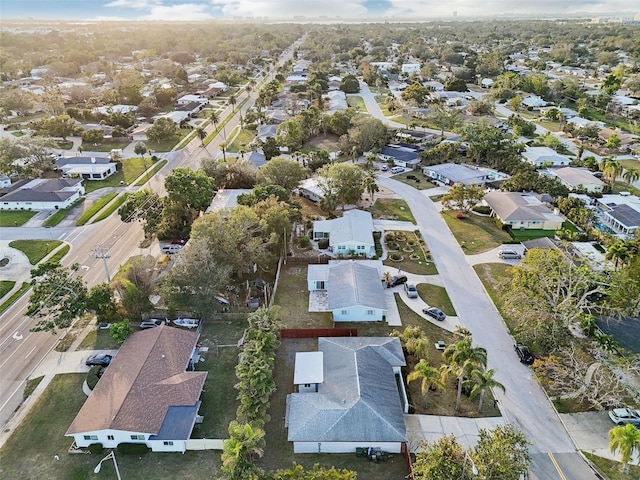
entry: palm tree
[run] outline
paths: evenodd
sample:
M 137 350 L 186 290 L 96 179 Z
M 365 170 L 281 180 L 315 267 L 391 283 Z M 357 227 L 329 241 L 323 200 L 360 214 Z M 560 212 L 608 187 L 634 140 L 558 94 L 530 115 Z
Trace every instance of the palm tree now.
M 219 146 L 223 154 L 223 159 L 226 164 L 226 155 L 227 143 L 226 141 L 222 141 Z
M 444 386 L 440 378 L 439 370 L 429 365 L 426 360 L 422 359 L 407 376 L 407 381 L 411 382 L 415 380 L 421 379 L 421 390 L 423 397 L 423 405 L 426 409 L 427 403 L 428 391 L 433 387 L 439 388 L 443 388 Z
M 640 179 L 640 173 L 637 169 L 633 167 L 628 167 L 624 172 L 622 176 L 623 178 L 629 185 L 635 182 Z
M 262 457 L 263 453 L 264 437 L 264 431 L 258 428 L 254 428 L 249 424 L 240 424 L 234 420 L 229 425 L 229 439 L 224 442 L 222 457 L 222 471 L 231 479 L 257 478 L 256 466 L 253 465 L 252 460 L 253 456 Z
M 617 161 L 610 158 L 603 160 L 600 164 L 600 168 L 605 178 L 611 187 L 615 183 L 616 179 L 622 174 L 623 169 L 621 164 Z
M 628 474 L 629 468 L 629 462 L 632 456 L 640 453 L 640 431 L 632 424 L 626 424 L 628 425 L 614 427 L 609 432 L 609 449 L 614 454 L 620 453 L 624 472 Z
M 237 102 L 237 100 L 234 94 L 231 94 L 228 100 L 229 103 L 232 107 L 232 111 L 235 112 L 235 106 Z
M 389 271 L 385 271 L 382 276 L 382 280 L 386 283 L 387 286 L 389 286 L 392 276 L 391 272 Z
M 607 248 L 607 252 L 605 258 L 609 260 L 614 260 L 614 267 L 617 271 L 620 261 L 623 265 L 629 257 L 631 253 L 628 244 L 619 238 L 618 240 Z
M 145 169 L 146 171 L 146 161 L 144 155 L 148 152 L 148 148 L 144 142 L 137 142 L 134 147 L 134 152 L 136 155 L 140 155 L 142 157 Z
M 471 341 L 471 337 L 469 336 L 457 342 L 448 346 L 443 353 L 443 360 L 447 363 L 441 367 L 441 373 L 444 381 L 448 375 L 453 374 L 457 379 L 457 394 L 455 411 L 459 411 L 463 383 L 466 374 L 475 367 L 485 367 L 487 360 L 487 353 L 485 349 L 481 347 L 473 347 Z
M 365 176 L 363 183 L 364 188 L 367 193 L 369 193 L 370 197 L 371 204 L 373 204 L 374 198 L 374 194 L 380 190 L 376 182 L 375 174 L 370 173 Z
M 205 146 L 204 141 L 206 139 L 207 135 L 206 130 L 202 127 L 198 127 L 196 130 L 196 132 L 198 137 L 201 141 L 201 146 L 203 147 Z
M 470 393 L 470 398 L 474 398 L 479 395 L 480 396 L 479 400 L 478 413 L 481 411 L 483 404 L 485 394 L 487 389 L 494 388 L 500 388 L 504 393 L 505 388 L 502 384 L 493 378 L 495 372 L 494 369 L 484 370 L 475 368 L 471 373 L 471 380 L 474 384 Z

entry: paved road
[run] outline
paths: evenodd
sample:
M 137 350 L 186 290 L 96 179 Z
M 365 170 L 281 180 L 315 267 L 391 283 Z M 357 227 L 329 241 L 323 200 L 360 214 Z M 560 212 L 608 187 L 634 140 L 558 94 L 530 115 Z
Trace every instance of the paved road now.
M 496 379 L 506 387 L 506 393 L 495 392 L 505 419 L 524 432 L 533 444 L 530 450 L 532 454 L 571 454 L 579 458 L 573 443 L 548 399 L 534 377 L 530 368 L 519 363 L 513 349 L 513 341 L 502 319 L 473 269 L 466 260 L 463 252 L 431 200 L 418 190 L 389 178 L 379 176 L 379 183 L 399 194 L 409 204 L 421 232 L 436 262 L 440 276 L 455 308 L 460 323 L 472 332 L 474 344 L 485 347 L 488 351 L 488 367 L 496 370 Z M 589 480 L 595 477 L 583 462 L 575 462 L 564 474 L 567 480 Z M 551 476 L 539 478 L 564 478 Z

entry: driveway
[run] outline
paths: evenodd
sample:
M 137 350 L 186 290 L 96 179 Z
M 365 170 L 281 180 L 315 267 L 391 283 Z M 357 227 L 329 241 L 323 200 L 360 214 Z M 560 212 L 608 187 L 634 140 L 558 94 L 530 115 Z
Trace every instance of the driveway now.
M 513 350 L 513 340 L 497 310 L 449 229 L 431 201 L 420 192 L 405 184 L 386 178 L 378 178 L 382 185 L 395 191 L 409 204 L 422 234 L 438 266 L 438 270 L 458 316 L 459 323 L 472 332 L 474 343 L 488 349 L 488 367 L 496 370 L 495 378 L 505 386 L 507 392 L 495 391 L 495 395 L 498 400 L 501 411 L 506 420 L 513 423 L 525 433 L 532 443 L 531 453 L 564 452 L 575 452 L 575 448 L 568 434 L 560 422 L 557 414 L 529 368 L 519 363 Z

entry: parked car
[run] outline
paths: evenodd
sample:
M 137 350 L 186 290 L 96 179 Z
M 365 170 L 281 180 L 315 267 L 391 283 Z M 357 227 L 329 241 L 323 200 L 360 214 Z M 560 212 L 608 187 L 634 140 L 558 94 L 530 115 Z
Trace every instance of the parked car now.
M 444 321 L 446 318 L 446 314 L 439 309 L 435 307 L 426 307 L 422 309 L 423 313 L 439 321 Z
M 521 259 L 522 255 L 514 250 L 508 249 L 503 249 L 498 251 L 498 257 L 502 259 Z
M 388 284 L 388 287 L 394 287 L 406 283 L 408 279 L 405 275 L 398 275 L 391 277 L 391 278 Z
M 112 359 L 112 355 L 100 354 L 96 354 L 91 356 L 86 360 L 85 364 L 88 366 L 101 366 L 105 367 L 109 365 Z
M 155 327 L 166 324 L 166 320 L 154 319 L 147 319 L 149 320 L 142 321 L 140 324 L 140 328 L 143 329 L 155 328 Z
M 173 323 L 178 326 L 189 328 L 195 328 L 199 325 L 199 321 L 198 319 L 188 318 L 178 318 L 174 320 L 173 319 Z
M 387 171 L 389 170 L 388 166 L 383 164 L 380 168 L 381 171 Z
M 404 288 L 408 298 L 418 298 L 418 292 L 415 284 L 413 283 L 405 283 Z
M 111 325 L 111 323 L 105 322 L 100 322 L 98 326 L 99 329 L 102 330 L 106 330 L 110 329 Z
M 615 408 L 609 411 L 609 416 L 614 423 L 618 425 L 622 425 L 630 423 L 637 426 L 640 426 L 640 410 L 636 410 L 631 408 Z
M 532 365 L 534 362 L 534 356 L 530 352 L 530 351 L 526 345 L 517 342 L 514 346 L 516 353 L 517 353 L 521 363 L 528 365 Z
M 177 252 L 181 249 L 182 249 L 182 245 L 174 244 L 168 244 L 161 247 L 161 249 L 162 253 L 169 254 L 173 254 Z
M 406 170 L 405 169 L 404 167 L 396 166 L 391 168 L 391 173 L 393 174 L 397 174 L 402 173 Z

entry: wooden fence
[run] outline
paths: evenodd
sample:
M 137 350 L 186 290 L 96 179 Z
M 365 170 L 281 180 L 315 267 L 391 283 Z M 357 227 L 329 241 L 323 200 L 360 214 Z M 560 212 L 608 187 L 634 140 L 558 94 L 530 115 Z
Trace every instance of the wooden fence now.
M 280 338 L 307 338 L 330 337 L 345 337 L 358 336 L 357 329 L 353 328 L 314 328 L 310 329 L 280 329 Z
M 283 261 L 288 264 L 306 264 L 304 265 L 313 264 L 328 264 L 331 257 L 323 255 L 322 256 L 310 257 L 288 257 Z
M 408 448 L 406 443 L 404 442 L 403 441 L 401 448 L 401 454 L 405 460 L 407 466 L 407 470 L 409 473 L 407 477 L 411 479 L 412 480 L 414 480 L 414 474 L 412 464 L 411 456 Z

